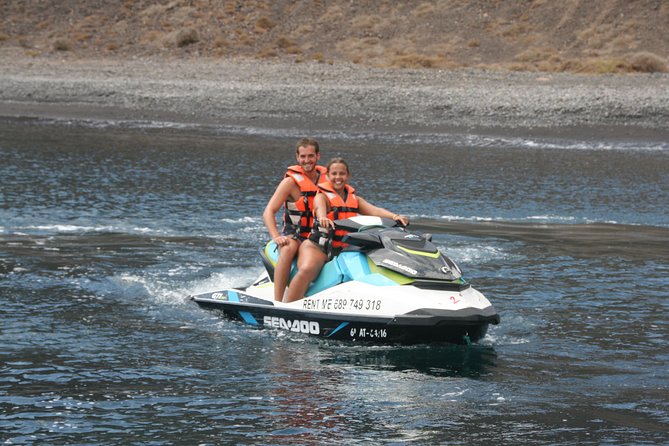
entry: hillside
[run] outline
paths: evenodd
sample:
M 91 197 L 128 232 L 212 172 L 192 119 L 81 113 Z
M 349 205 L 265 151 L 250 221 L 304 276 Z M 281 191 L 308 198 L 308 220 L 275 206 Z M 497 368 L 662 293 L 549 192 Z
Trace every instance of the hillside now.
M 350 62 L 367 66 L 429 68 L 480 67 L 514 70 L 587 72 L 591 73 L 667 71 L 669 52 L 666 26 L 669 21 L 669 2 L 664 0 L 505 0 L 437 0 L 397 2 L 392 0 L 327 1 L 323 0 L 272 1 L 268 0 L 124 0 L 118 3 L 99 0 L 31 0 L 19 2 L 2 0 L 0 4 L 0 48 L 18 50 L 31 57 L 108 58 L 160 57 L 177 58 L 204 56 L 223 59 L 246 58 L 291 60 L 301 62 L 314 60 L 326 63 Z

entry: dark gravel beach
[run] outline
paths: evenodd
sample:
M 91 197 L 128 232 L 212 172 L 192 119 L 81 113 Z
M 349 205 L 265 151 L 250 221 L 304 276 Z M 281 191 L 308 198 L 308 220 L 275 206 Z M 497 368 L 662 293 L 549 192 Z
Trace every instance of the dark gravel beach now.
M 0 116 L 123 121 L 148 120 L 250 127 L 297 129 L 309 132 L 324 130 L 354 132 L 439 132 L 460 131 L 532 133 L 567 135 L 574 130 L 619 136 L 646 137 L 664 139 L 669 135 L 669 74 L 607 75 L 603 76 L 528 72 L 522 73 L 501 71 L 367 68 L 350 64 L 299 63 L 209 59 L 177 60 L 144 59 L 116 60 L 112 59 L 82 60 L 51 58 L 31 58 L 5 50 L 0 56 Z

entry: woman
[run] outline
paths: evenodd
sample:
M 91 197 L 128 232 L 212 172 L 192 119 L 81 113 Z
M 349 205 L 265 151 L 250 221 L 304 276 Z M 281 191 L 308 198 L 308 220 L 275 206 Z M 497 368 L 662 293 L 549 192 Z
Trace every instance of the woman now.
M 406 216 L 394 214 L 389 211 L 371 204 L 355 194 L 355 189 L 347 184 L 350 174 L 349 166 L 343 158 L 334 158 L 327 165 L 327 181 L 318 184 L 319 192 L 314 201 L 315 214 L 321 227 L 327 229 L 334 230 L 334 220 L 350 217 L 361 214 L 388 218 L 398 221 L 405 226 L 409 224 L 409 220 Z M 318 275 L 328 258 L 328 254 L 318 242 L 320 235 L 318 228 L 314 228 L 309 239 L 301 244 L 297 261 L 298 271 L 292 280 L 287 291 L 285 302 L 291 302 L 303 298 L 310 284 Z M 331 249 L 335 249 L 335 254 L 347 245 L 341 240 L 345 234 L 343 231 L 335 231 Z

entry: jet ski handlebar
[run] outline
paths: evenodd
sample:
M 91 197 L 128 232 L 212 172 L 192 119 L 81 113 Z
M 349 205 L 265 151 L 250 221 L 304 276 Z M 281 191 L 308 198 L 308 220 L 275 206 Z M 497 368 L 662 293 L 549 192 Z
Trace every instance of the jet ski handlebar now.
M 343 230 L 349 232 L 344 237 L 343 241 L 361 249 L 372 249 L 381 248 L 383 245 L 379 230 L 395 228 L 404 232 L 404 228 L 400 222 L 387 218 L 368 216 L 358 216 L 345 219 L 334 220 L 335 229 Z

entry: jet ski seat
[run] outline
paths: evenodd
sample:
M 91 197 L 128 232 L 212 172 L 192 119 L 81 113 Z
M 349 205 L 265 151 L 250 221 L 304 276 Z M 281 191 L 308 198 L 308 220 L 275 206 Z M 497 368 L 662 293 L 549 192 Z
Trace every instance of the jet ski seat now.
M 388 286 L 397 285 L 398 282 L 381 273 L 372 270 L 367 256 L 361 252 L 357 251 L 344 251 L 325 264 L 321 272 L 314 282 L 312 282 L 305 295 L 310 296 L 341 283 L 353 280 L 379 286 Z M 261 258 L 271 280 L 273 280 L 274 268 L 278 259 L 278 249 L 275 242 L 271 241 L 265 245 L 265 247 L 260 249 Z M 294 260 L 290 276 L 291 280 L 297 272 L 297 264 Z M 375 266 L 374 270 L 379 270 Z

